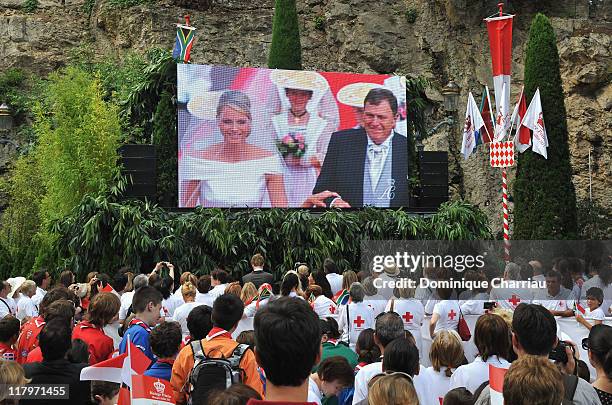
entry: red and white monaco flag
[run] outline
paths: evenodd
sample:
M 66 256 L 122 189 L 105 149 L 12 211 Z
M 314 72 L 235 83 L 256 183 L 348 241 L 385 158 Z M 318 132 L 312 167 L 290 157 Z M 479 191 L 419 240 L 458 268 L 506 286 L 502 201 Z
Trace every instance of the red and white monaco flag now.
M 532 143 L 532 150 L 547 159 L 547 148 L 549 145 L 545 127 L 539 89 L 538 87 L 530 103 L 524 118 L 523 119 L 521 125 L 533 130 Z
M 522 153 L 530 147 L 531 147 L 531 134 L 529 128 L 521 125 L 521 123 L 526 114 L 527 108 L 526 102 L 524 94 L 524 89 L 522 89 L 519 99 L 514 109 L 511 119 L 511 123 L 516 126 L 515 139 L 515 143 L 517 147 L 518 151 Z
M 146 371 L 152 361 L 139 349 L 130 341 L 128 341 L 128 348 L 127 352 L 113 358 L 103 361 L 92 366 L 86 367 L 81 370 L 80 381 L 89 380 L 96 380 L 114 382 L 119 384 L 124 383 L 131 387 L 131 376 L 142 374 Z
M 499 141 L 504 138 L 510 126 L 510 85 L 512 57 L 512 29 L 513 15 L 485 19 L 487 27 L 489 38 L 493 72 L 496 110 L 495 127 L 495 141 Z
M 461 152 L 466 160 L 472 153 L 476 146 L 476 141 L 475 132 L 482 128 L 485 124 L 478 107 L 471 92 L 469 92 L 468 101 L 466 111 L 462 143 Z
M 490 395 L 490 405 L 504 405 L 503 392 L 503 385 L 504 377 L 508 369 L 495 367 L 489 363 L 489 373 Z

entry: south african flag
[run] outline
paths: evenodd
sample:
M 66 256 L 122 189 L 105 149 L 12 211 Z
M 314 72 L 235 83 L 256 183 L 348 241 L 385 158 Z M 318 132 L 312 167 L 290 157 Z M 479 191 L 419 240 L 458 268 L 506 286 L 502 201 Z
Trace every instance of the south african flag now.
M 333 298 L 333 300 L 336 304 L 337 305 L 345 305 L 349 303 L 350 298 L 348 290 L 344 289 L 343 289 L 337 293 Z
M 176 39 L 174 47 L 172 56 L 179 62 L 187 63 L 189 61 L 191 48 L 192 47 L 196 29 L 190 26 L 177 24 L 177 30 Z

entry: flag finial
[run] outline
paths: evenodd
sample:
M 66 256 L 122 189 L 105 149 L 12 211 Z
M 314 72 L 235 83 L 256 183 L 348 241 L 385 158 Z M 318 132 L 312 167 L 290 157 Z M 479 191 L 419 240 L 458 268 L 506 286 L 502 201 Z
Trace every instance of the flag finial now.
M 185 16 L 186 26 L 190 26 L 190 17 L 191 16 L 187 15 Z
M 503 16 L 503 8 L 504 4 L 503 2 L 499 2 L 497 5 L 499 9 L 499 15 L 500 17 Z

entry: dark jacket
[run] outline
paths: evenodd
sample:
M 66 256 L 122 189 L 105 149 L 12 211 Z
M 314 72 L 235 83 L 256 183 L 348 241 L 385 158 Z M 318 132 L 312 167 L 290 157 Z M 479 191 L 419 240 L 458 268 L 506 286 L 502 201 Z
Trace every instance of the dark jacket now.
M 271 284 L 274 282 L 274 278 L 272 274 L 261 270 L 257 270 L 245 275 L 242 279 L 243 283 L 252 282 L 258 290 L 263 283 L 267 283 Z
M 338 131 L 332 134 L 327 153 L 314 189 L 313 194 L 327 190 L 338 193 L 341 197 L 353 207 L 363 207 L 363 187 L 365 163 L 368 145 L 367 134 L 363 128 Z M 395 181 L 395 195 L 390 203 L 390 207 L 407 207 L 409 203 L 408 170 L 408 147 L 407 138 L 394 132 L 392 143 L 392 177 Z
M 59 405 L 68 403 L 73 404 L 87 404 L 90 400 L 90 381 L 80 381 L 80 374 L 82 369 L 89 365 L 85 363 L 72 363 L 65 359 L 58 359 L 60 360 L 47 361 L 24 364 L 25 377 L 31 379 L 30 384 L 69 384 L 69 400 L 64 399 L 50 400 L 52 399 L 36 400 L 21 399 L 19 405 L 40 405 L 44 403 L 46 405 Z

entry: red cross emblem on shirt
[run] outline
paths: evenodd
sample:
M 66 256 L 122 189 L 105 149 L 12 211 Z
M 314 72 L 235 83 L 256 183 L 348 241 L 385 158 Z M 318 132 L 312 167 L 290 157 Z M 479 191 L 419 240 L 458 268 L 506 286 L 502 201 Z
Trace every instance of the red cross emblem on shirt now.
M 405 322 L 410 322 L 413 318 L 412 314 L 409 312 L 407 312 L 401 317 L 404 318 Z
M 519 304 L 521 300 L 517 296 L 513 294 L 511 298 L 511 299 L 507 300 L 514 306 L 517 306 L 518 302 Z
M 454 320 L 454 318 L 457 314 L 455 313 L 453 309 L 450 309 L 452 310 L 448 313 L 448 317 L 452 320 Z
M 330 305 L 329 310 L 331 314 L 334 314 L 336 310 L 335 306 L 334 305 Z
M 360 315 L 353 321 L 356 324 L 359 329 L 365 322 L 366 321 L 362 319 Z

